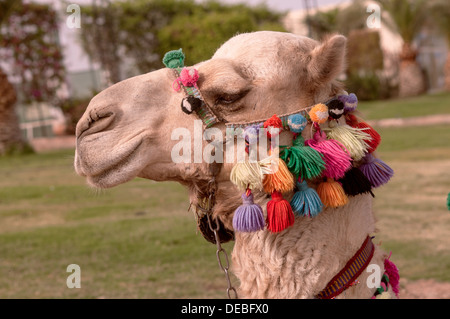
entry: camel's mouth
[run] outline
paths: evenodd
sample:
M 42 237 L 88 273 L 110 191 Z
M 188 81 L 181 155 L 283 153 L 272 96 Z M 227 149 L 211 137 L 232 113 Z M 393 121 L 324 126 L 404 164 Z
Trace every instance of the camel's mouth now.
M 114 148 L 106 147 L 109 143 L 104 142 L 105 137 L 101 136 L 90 135 L 77 140 L 77 149 L 75 153 L 75 171 L 81 176 L 85 176 L 89 184 L 94 187 L 101 188 L 109 188 L 126 182 L 132 179 L 139 174 L 145 164 L 139 160 L 144 139 L 142 134 L 138 135 Z
M 89 185 L 100 188 L 110 188 L 129 181 L 138 176 L 149 166 L 151 171 L 156 163 L 166 162 L 171 153 L 167 151 L 171 142 L 170 133 L 176 121 L 175 116 L 168 116 L 167 112 L 175 104 L 179 105 L 180 96 L 172 94 L 170 85 L 171 75 L 167 70 L 162 69 L 128 79 L 117 83 L 101 92 L 92 99 L 78 123 L 76 130 L 77 141 L 74 165 L 76 173 L 86 178 Z M 171 169 L 173 164 L 158 170 L 153 174 L 146 174 L 150 180 L 154 175 L 163 174 Z

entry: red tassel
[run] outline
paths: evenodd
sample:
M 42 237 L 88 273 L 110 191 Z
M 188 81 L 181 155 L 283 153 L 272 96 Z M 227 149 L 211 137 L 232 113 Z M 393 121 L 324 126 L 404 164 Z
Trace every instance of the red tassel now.
M 264 122 L 263 127 L 268 131 L 266 132 L 268 137 L 271 138 L 278 135 L 282 129 L 283 128 L 281 119 L 276 116 L 278 115 L 273 115 L 273 116 Z
M 284 199 L 280 192 L 275 191 L 271 194 L 272 198 L 267 204 L 267 227 L 270 231 L 275 233 L 280 232 L 294 224 L 295 218 L 291 207 L 288 201 Z
M 369 153 L 371 153 L 376 150 L 381 141 L 381 137 L 377 131 L 375 129 L 365 122 L 361 120 L 358 120 L 356 116 L 352 114 L 347 114 L 346 117 L 346 123 L 350 126 L 356 128 L 361 128 L 359 129 L 365 128 L 364 132 L 369 134 L 371 138 L 371 140 L 365 140 L 368 145 L 369 145 L 368 149 L 367 149 Z

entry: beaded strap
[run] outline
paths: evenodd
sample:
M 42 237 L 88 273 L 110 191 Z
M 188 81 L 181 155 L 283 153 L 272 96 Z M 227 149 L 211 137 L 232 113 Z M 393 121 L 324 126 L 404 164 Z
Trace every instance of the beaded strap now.
M 193 96 L 201 100 L 201 106 L 194 111 L 202 121 L 205 127 L 208 128 L 219 122 L 219 120 L 205 102 L 200 92 L 196 86 L 187 87 L 181 84 L 179 85 L 183 88 L 186 94 Z M 173 68 L 174 71 L 177 78 L 179 77 L 181 72 L 182 68 Z

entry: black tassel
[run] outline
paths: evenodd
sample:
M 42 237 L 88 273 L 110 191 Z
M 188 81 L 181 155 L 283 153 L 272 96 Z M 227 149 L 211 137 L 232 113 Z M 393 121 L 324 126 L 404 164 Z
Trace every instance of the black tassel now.
M 371 184 L 367 177 L 356 167 L 353 167 L 345 173 L 344 177 L 339 180 L 340 181 L 344 190 L 346 194 L 350 196 L 354 196 L 365 193 L 370 193 L 374 198 L 374 195 L 371 190 L 372 188 Z
M 326 103 L 326 104 L 328 108 L 329 116 L 333 118 L 334 119 L 338 119 L 343 115 L 344 111 L 344 103 L 337 98 L 334 98 Z

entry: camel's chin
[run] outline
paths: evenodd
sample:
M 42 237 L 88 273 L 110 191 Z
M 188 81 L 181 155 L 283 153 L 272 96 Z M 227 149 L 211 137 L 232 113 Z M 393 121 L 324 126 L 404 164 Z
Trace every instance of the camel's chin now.
M 75 170 L 77 174 L 86 178 L 88 185 L 89 185 L 95 188 L 111 188 L 129 181 L 136 177 L 140 172 L 144 166 L 138 156 L 139 152 L 132 152 L 129 157 L 123 159 L 117 163 L 104 168 L 100 171 L 94 174 L 90 174 L 88 170 L 84 169 L 79 160 L 79 156 L 75 155 Z
M 131 172 L 132 173 L 124 173 L 124 171 L 120 171 L 120 173 L 111 171 L 107 171 L 103 173 L 95 176 L 87 176 L 86 178 L 87 182 L 91 187 L 104 189 L 111 188 L 116 186 L 128 182 L 138 175 Z

